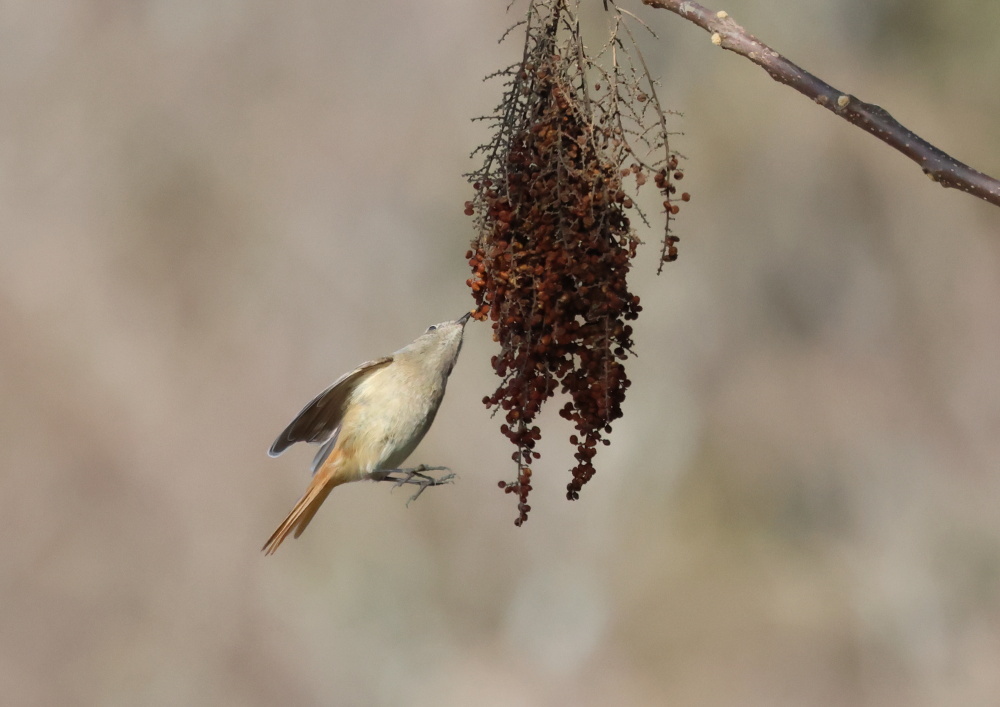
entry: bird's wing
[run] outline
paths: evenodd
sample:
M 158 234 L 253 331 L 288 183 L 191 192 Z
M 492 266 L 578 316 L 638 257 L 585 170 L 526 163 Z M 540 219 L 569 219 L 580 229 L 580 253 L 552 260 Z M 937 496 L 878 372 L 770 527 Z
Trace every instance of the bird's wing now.
M 317 471 L 326 460 L 339 437 L 340 428 L 339 425 L 330 438 L 320 448 L 314 458 L 311 468 L 311 472 L 315 475 Z
M 306 405 L 288 426 L 279 435 L 270 448 L 269 455 L 275 457 L 296 442 L 326 443 L 335 435 L 341 422 L 346 404 L 354 388 L 367 376 L 392 362 L 392 356 L 367 362 L 342 377 Z

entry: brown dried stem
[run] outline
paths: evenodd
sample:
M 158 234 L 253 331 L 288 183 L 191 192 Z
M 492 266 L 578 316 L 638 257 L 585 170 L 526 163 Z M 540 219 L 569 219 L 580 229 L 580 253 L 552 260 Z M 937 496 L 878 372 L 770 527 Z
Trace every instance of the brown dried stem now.
M 790 61 L 750 34 L 724 12 L 714 12 L 691 0 L 642 0 L 646 5 L 671 11 L 701 27 L 711 34 L 713 43 L 745 57 L 762 68 L 775 80 L 793 88 L 842 118 L 868 132 L 916 162 L 931 179 L 945 187 L 958 189 L 1000 207 L 1000 181 L 980 172 L 957 160 L 908 129 L 881 107 L 860 100 L 833 87 Z

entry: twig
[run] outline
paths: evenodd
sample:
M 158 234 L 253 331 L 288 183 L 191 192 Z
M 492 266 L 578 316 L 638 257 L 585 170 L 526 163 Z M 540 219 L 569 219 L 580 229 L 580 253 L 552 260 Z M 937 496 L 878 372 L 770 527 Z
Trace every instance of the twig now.
M 881 107 L 864 102 L 831 86 L 793 63 L 748 33 L 723 11 L 714 12 L 691 0 L 643 0 L 644 4 L 673 12 L 701 27 L 712 34 L 712 43 L 743 56 L 762 68 L 775 80 L 793 88 L 834 113 L 885 142 L 917 163 L 930 178 L 945 187 L 959 189 L 1000 207 L 1000 181 L 980 172 L 957 160 L 908 129 Z

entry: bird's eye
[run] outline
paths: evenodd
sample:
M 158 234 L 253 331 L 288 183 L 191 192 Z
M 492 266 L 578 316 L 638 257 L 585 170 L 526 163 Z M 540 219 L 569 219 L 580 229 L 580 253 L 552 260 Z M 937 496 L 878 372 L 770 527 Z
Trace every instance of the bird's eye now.
M 437 329 L 437 326 L 435 325 L 431 325 L 428 329 L 427 331 L 433 331 Z

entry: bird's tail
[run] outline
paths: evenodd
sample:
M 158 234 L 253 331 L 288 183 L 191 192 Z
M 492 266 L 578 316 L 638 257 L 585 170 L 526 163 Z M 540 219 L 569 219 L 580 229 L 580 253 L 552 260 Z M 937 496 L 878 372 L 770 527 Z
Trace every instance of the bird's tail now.
M 286 518 L 277 528 L 262 548 L 263 552 L 267 555 L 273 554 L 289 533 L 294 533 L 294 537 L 298 538 L 308 525 L 333 488 L 347 481 L 342 475 L 336 473 L 341 466 L 333 459 L 329 459 L 315 474 L 306 492 Z

